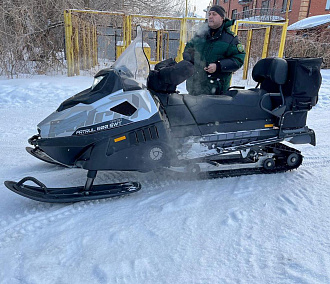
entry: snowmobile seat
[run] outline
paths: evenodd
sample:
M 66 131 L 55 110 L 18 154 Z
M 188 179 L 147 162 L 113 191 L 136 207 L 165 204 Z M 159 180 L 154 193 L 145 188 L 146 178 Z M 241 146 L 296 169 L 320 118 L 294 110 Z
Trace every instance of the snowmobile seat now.
M 284 109 L 278 110 L 277 107 L 281 104 L 278 102 L 281 97 L 281 93 L 278 86 L 283 84 L 287 81 L 288 65 L 284 59 L 278 58 L 268 58 L 260 60 L 254 67 L 252 74 L 253 79 L 260 84 L 260 88 L 255 88 L 247 90 L 230 90 L 222 95 L 209 95 L 195 96 L 185 95 L 184 100 L 187 106 L 190 110 L 199 125 L 216 121 L 224 122 L 235 121 L 260 120 L 269 119 L 279 115 L 278 113 L 284 111 Z
M 184 101 L 198 124 L 205 124 L 218 121 L 219 122 L 245 121 L 256 120 L 262 120 L 272 118 L 272 115 L 266 112 L 260 108 L 260 98 L 267 92 L 260 89 L 252 89 L 248 90 L 232 90 L 228 91 L 223 95 L 207 95 L 195 96 L 184 94 Z

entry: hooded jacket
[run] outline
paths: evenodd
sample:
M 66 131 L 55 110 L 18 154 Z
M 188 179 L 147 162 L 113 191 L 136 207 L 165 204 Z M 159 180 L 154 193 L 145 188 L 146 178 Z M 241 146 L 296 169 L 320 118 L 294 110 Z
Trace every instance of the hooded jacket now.
M 188 92 L 192 95 L 217 95 L 226 91 L 229 87 L 232 74 L 244 64 L 245 52 L 237 37 L 230 31 L 230 27 L 234 24 L 234 20 L 225 19 L 221 27 L 216 32 L 208 27 L 204 32 L 196 34 L 186 45 L 183 55 L 184 59 L 193 62 L 195 69 L 195 73 L 188 79 L 186 84 Z M 217 63 L 217 68 L 216 72 L 211 74 L 204 71 L 204 67 L 208 66 L 211 63 Z

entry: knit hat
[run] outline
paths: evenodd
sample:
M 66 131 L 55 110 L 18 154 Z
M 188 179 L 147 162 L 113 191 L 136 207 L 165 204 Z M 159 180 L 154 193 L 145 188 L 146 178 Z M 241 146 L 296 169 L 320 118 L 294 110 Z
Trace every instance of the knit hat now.
M 214 11 L 218 14 L 223 18 L 225 18 L 225 14 L 226 12 L 224 8 L 222 6 L 218 5 L 213 5 L 210 9 L 209 11 Z

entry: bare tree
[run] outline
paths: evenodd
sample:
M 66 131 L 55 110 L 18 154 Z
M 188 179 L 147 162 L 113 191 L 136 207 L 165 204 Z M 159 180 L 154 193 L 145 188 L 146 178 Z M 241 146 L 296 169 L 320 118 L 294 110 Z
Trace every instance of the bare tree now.
M 20 73 L 44 73 L 52 70 L 57 72 L 63 68 L 65 63 L 64 58 L 64 35 L 63 12 L 66 9 L 82 9 L 86 8 L 98 10 L 117 11 L 121 11 L 130 14 L 134 13 L 139 14 L 146 14 L 163 16 L 173 15 L 177 16 L 183 8 L 180 0 L 111 0 L 107 1 L 101 0 L 2 0 L 0 4 L 0 75 L 11 77 Z

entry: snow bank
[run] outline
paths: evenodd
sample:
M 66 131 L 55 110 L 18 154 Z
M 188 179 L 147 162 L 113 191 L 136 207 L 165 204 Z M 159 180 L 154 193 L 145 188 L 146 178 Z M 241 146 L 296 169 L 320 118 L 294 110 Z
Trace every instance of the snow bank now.
M 309 17 L 299 21 L 293 24 L 288 27 L 288 30 L 298 30 L 307 29 L 315 27 L 328 23 L 330 23 L 330 14 L 326 14 L 328 15 L 321 15 Z

